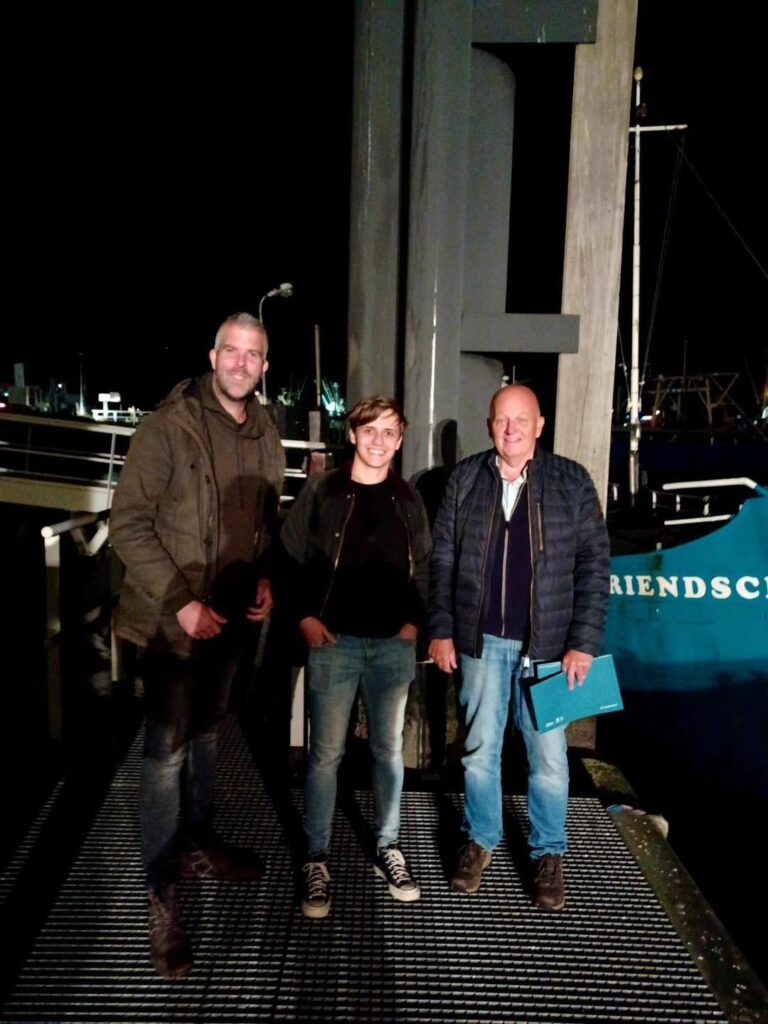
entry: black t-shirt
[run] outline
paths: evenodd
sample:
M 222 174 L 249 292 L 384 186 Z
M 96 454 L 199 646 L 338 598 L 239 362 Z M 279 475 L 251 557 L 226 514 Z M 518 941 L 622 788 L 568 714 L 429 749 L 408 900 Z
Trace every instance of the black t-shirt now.
M 352 480 L 350 485 L 354 496 L 353 510 L 345 528 L 338 565 L 334 576 L 323 620 L 332 632 L 363 637 L 386 637 L 395 635 L 409 618 L 409 571 L 408 538 L 405 524 L 396 511 L 394 489 L 390 480 L 368 486 Z

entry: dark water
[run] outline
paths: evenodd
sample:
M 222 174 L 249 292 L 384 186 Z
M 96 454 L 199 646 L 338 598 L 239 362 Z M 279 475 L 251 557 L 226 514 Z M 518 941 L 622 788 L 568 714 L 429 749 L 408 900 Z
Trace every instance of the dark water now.
M 768 820 L 768 774 L 763 770 L 768 750 L 768 678 L 749 685 L 691 693 L 624 693 L 625 711 L 598 719 L 598 753 L 603 759 L 620 767 L 638 795 L 638 807 L 664 816 L 669 823 L 669 841 L 705 896 L 754 969 L 768 982 L 768 950 L 764 929 L 768 900 L 762 878 L 763 838 Z

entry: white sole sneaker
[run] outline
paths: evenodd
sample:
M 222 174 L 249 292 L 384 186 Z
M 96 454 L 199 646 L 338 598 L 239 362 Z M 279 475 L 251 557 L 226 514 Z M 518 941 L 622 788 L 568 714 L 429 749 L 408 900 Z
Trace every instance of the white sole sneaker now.
M 323 919 L 329 914 L 332 902 L 329 890 L 329 885 L 331 878 L 325 859 L 308 861 L 303 866 L 302 871 L 306 877 L 303 883 L 303 892 L 304 898 L 301 904 L 302 914 L 306 917 L 313 919 Z
M 388 882 L 388 888 L 391 896 L 396 900 L 402 902 L 411 902 L 418 901 L 422 895 L 418 884 L 414 889 L 408 890 L 403 890 Z M 386 881 L 386 875 L 383 870 L 374 864 L 373 868 L 374 874 Z
M 305 917 L 313 919 L 320 919 L 325 918 L 329 914 L 331 907 L 331 899 L 325 904 L 320 906 L 316 906 L 306 902 L 302 902 L 301 907 L 302 913 Z

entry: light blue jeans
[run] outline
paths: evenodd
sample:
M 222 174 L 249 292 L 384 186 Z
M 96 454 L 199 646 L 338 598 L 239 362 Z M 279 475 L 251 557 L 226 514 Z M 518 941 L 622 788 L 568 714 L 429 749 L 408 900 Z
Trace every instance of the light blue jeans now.
M 569 781 L 565 728 L 558 728 L 545 733 L 536 732 L 529 711 L 522 674 L 522 642 L 484 634 L 482 657 L 478 659 L 462 654 L 460 659 L 462 676 L 459 699 L 465 710 L 467 731 L 463 763 L 465 771 L 465 828 L 470 838 L 487 850 L 493 850 L 502 838 L 501 759 L 504 735 L 511 698 L 514 723 L 523 736 L 528 760 L 528 814 L 530 825 L 528 844 L 531 858 L 535 859 L 547 853 L 562 854 L 566 848 L 565 824 L 567 809 Z
M 361 638 L 339 634 L 334 644 L 310 649 L 308 667 L 308 700 L 310 731 L 309 761 L 305 787 L 305 828 L 309 854 L 328 852 L 337 790 L 337 773 L 344 751 L 351 710 L 359 685 L 364 700 L 368 718 L 370 747 L 373 757 L 373 789 L 376 820 L 377 846 L 382 847 L 399 840 L 400 804 L 403 780 L 402 739 L 406 703 L 410 683 L 415 675 L 415 643 L 397 638 Z

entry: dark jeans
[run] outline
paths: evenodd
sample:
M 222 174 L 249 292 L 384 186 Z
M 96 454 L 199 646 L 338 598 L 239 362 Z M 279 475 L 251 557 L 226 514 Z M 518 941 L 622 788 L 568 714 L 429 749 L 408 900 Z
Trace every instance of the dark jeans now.
M 225 633 L 213 639 L 200 642 L 196 654 L 187 660 L 147 649 L 142 662 L 145 696 L 145 737 L 140 788 L 140 808 L 143 862 L 149 887 L 160 888 L 174 882 L 178 875 L 179 848 L 182 835 L 202 841 L 212 833 L 214 785 L 218 724 L 226 713 L 232 681 L 242 656 L 242 635 L 236 638 Z

